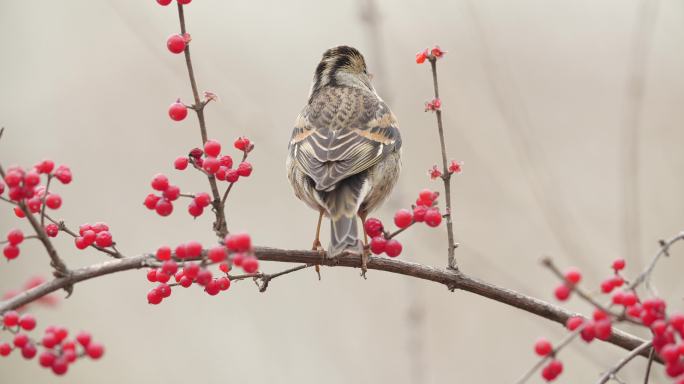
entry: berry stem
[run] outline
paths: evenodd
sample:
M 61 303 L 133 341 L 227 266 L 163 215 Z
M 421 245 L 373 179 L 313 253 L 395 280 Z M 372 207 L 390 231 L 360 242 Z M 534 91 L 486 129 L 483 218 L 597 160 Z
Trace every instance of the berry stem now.
M 201 101 L 194 72 L 190 51 L 190 44 L 187 44 L 184 51 L 185 60 L 192 90 L 194 101 L 192 108 L 196 113 L 200 128 L 202 144 L 206 143 L 208 139 L 206 123 L 204 113 L 204 108 L 206 103 Z M 214 231 L 219 238 L 223 238 L 228 233 L 225 216 L 224 207 L 221 201 L 221 197 L 215 177 L 212 175 L 207 175 L 213 198 L 212 204 L 215 215 Z M 177 2 L 180 27 L 182 36 L 186 34 L 186 29 L 183 4 Z
M 52 178 L 53 178 L 52 174 L 48 174 L 47 176 L 47 180 L 45 190 L 41 200 L 41 205 L 42 205 L 41 209 L 40 222 L 41 226 L 44 227 L 45 218 L 46 202 L 50 187 Z
M 451 212 L 451 174 L 448 170 L 447 155 L 445 140 L 442 117 L 442 113 L 441 108 L 435 111 L 441 147 L 442 163 L 442 179 L 444 184 L 446 212 L 446 223 L 448 242 L 448 269 L 458 270 L 455 259 L 455 250 L 457 246 L 454 239 L 453 222 Z M 433 81 L 434 95 L 435 99 L 439 99 L 439 93 L 436 63 L 438 59 L 431 54 L 429 58 L 431 68 Z

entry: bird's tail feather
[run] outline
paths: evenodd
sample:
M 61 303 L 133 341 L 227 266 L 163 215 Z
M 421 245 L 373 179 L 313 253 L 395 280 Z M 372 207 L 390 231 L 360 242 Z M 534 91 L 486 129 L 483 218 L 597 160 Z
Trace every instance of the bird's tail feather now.
M 358 237 L 357 219 L 356 218 L 363 187 L 365 181 L 363 175 L 355 175 L 338 184 L 334 190 L 327 192 L 321 192 L 326 209 L 331 221 L 331 236 L 329 252 L 330 256 L 335 256 L 347 250 L 360 253 L 363 249 Z
M 330 256 L 335 256 L 347 250 L 358 252 L 362 251 L 361 245 L 358 239 L 357 221 L 355 216 L 348 216 L 344 215 L 337 218 L 331 219 L 331 238 L 329 252 Z

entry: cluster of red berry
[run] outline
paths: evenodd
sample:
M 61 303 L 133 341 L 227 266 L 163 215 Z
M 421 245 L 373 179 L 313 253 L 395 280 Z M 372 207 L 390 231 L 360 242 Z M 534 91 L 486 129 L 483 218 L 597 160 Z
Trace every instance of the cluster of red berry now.
M 108 225 L 102 222 L 98 222 L 91 225 L 87 223 L 79 226 L 79 236 L 75 237 L 74 241 L 77 248 L 81 250 L 93 245 L 102 248 L 114 246 L 113 238 Z
M 81 332 L 72 340 L 68 339 L 68 331 L 62 327 L 50 326 L 46 328 L 40 341 L 32 339 L 26 332 L 34 330 L 36 326 L 36 320 L 32 315 L 28 314 L 19 315 L 17 311 L 8 311 L 2 317 L 2 329 L 14 334 L 12 343 L 6 342 L 0 343 L 0 356 L 4 357 L 10 355 L 12 351 L 16 349 L 20 350 L 23 357 L 28 360 L 33 359 L 38 353 L 38 347 L 44 348 L 38 358 L 39 364 L 43 367 L 51 369 L 54 374 L 61 375 L 66 373 L 70 364 L 74 363 L 79 358 L 87 356 L 93 359 L 99 359 L 104 353 L 103 345 L 92 341 L 91 335 L 86 332 Z
M 614 322 L 628 321 L 650 329 L 652 336 L 652 343 L 656 353 L 665 361 L 665 371 L 668 376 L 677 379 L 676 384 L 684 384 L 684 314 L 674 313 L 668 314 L 666 301 L 658 298 L 641 299 L 633 285 L 625 286 L 626 280 L 620 273 L 626 267 L 625 259 L 618 259 L 613 262 L 611 268 L 614 273 L 600 284 L 601 292 L 605 294 L 612 293 L 610 307 L 603 307 L 593 302 L 596 307 L 591 318 L 576 316 L 569 318 L 566 322 L 566 328 L 571 331 L 577 331 L 582 339 L 588 343 L 595 339 L 608 340 L 611 336 Z M 541 372 L 543 378 L 548 381 L 554 380 L 562 370 L 562 365 L 555 358 L 555 352 L 548 341 L 542 339 L 535 343 L 535 351 L 542 356 L 550 355 L 554 358 Z M 562 301 L 567 300 L 573 291 L 577 290 L 582 277 L 581 271 L 576 268 L 569 268 L 562 275 L 564 282 L 553 291 L 556 298 Z M 614 312 L 609 309 L 615 306 L 622 308 L 618 311 Z
M 370 218 L 365 221 L 364 226 L 367 235 L 371 237 L 370 245 L 370 251 L 374 254 L 378 255 L 384 253 L 391 257 L 397 257 L 401 252 L 403 247 L 401 243 L 393 237 L 415 223 L 422 222 L 431 227 L 438 227 L 442 220 L 442 216 L 437 205 L 438 192 L 434 192 L 428 189 L 425 189 L 420 192 L 415 204 L 410 212 L 408 209 L 401 209 L 396 212 L 394 218 L 394 223 L 399 229 L 393 233 L 385 232 L 383 223 L 378 218 Z
M 433 60 L 438 59 L 443 57 L 447 52 L 441 49 L 439 46 L 436 45 L 431 49 L 426 48 L 425 50 L 421 51 L 416 54 L 416 63 L 421 64 L 428 60 Z
M 447 170 L 449 174 L 462 173 L 462 162 L 458 162 L 453 159 L 448 166 Z M 429 175 L 432 180 L 443 177 L 443 172 L 439 169 L 437 165 L 433 165 L 433 167 L 427 171 Z
M 170 297 L 172 286 L 190 287 L 193 283 L 202 287 L 206 293 L 213 296 L 228 289 L 231 284 L 229 273 L 233 266 L 241 267 L 245 273 L 251 274 L 257 272 L 259 267 L 258 261 L 254 255 L 250 236 L 245 233 L 227 234 L 222 245 L 216 246 L 204 252 L 200 243 L 193 241 L 177 246 L 173 251 L 167 246 L 160 247 L 156 253 L 156 258 L 162 263 L 160 267 L 151 269 L 147 273 L 147 281 L 160 283 L 147 293 L 147 299 L 150 304 L 159 304 L 165 298 Z M 208 267 L 211 264 L 219 264 L 219 269 L 225 276 L 215 277 Z M 172 275 L 176 283 L 167 284 L 170 280 Z

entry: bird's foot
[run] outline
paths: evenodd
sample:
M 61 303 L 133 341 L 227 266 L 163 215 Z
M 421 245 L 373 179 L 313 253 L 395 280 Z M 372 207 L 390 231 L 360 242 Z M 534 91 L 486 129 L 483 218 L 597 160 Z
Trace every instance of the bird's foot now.
M 326 257 L 326 253 L 318 239 L 317 239 L 313 241 L 312 251 L 317 251 L 321 257 L 321 259 L 325 258 Z M 315 264 L 314 266 L 319 282 L 321 279 L 320 268 L 320 264 Z

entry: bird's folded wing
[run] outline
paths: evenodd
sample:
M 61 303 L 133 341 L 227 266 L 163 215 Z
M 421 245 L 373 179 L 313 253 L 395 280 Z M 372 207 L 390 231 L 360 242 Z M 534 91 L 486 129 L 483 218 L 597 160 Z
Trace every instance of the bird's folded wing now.
M 372 95 L 364 94 L 354 97 L 336 98 L 334 94 L 319 102 L 310 103 L 297 120 L 290 144 L 291 155 L 302 171 L 314 180 L 317 190 L 328 191 L 334 189 L 338 182 L 346 178 L 364 171 L 381 161 L 388 154 L 399 149 L 402 144 L 395 117 L 384 103 Z

